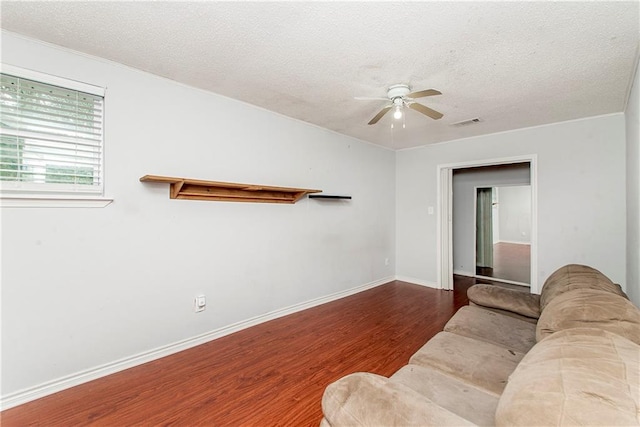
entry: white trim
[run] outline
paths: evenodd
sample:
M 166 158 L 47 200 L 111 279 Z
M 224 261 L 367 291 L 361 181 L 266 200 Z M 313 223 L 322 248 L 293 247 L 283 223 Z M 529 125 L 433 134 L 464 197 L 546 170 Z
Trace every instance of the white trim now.
M 531 245 L 531 243 L 529 242 L 521 242 L 505 240 L 500 239 L 493 244 L 500 243 L 516 244 L 521 245 Z
M 0 63 L 0 72 L 17 77 L 35 81 L 74 90 L 99 96 L 103 98 L 105 97 L 105 88 L 70 79 L 44 73 L 33 70 L 2 63 Z
M 497 184 L 483 185 L 485 186 L 480 185 L 474 186 L 477 188 L 489 188 L 489 187 L 493 188 L 514 187 L 526 187 L 531 185 L 528 183 L 524 184 L 514 183 L 503 183 L 505 184 L 499 183 L 501 184 Z
M 64 208 L 68 207 L 79 208 L 103 208 L 113 202 L 113 198 L 103 198 L 75 196 L 43 196 L 21 195 L 10 196 L 0 195 L 0 208 Z
M 65 194 L 70 195 L 72 194 L 77 196 L 82 195 L 88 197 L 95 196 L 103 196 L 103 191 L 102 184 L 94 186 L 92 185 L 70 184 L 48 183 L 38 183 L 18 181 L 0 181 L 0 197 L 4 197 L 25 196 L 41 194 L 53 198 L 59 197 L 64 198 Z
M 538 271 L 538 187 L 537 154 L 531 155 L 530 168 L 531 202 L 531 223 L 530 246 L 530 266 L 531 272 L 530 285 L 531 293 L 540 294 L 542 286 L 539 282 Z
M 395 279 L 396 280 L 409 283 L 436 289 L 441 289 L 441 287 L 436 283 L 419 279 L 405 276 L 396 276 Z
M 507 164 L 528 162 L 532 160 L 532 158 L 537 157 L 536 153 L 535 154 L 527 155 L 514 156 L 499 158 L 486 159 L 444 164 L 437 165 L 439 169 L 444 168 L 459 169 L 473 167 L 477 167 L 501 165 Z
M 478 279 L 487 280 L 495 282 L 498 282 L 510 284 L 517 285 L 525 287 L 530 288 L 530 285 L 527 283 L 520 282 L 506 279 L 490 277 L 488 276 L 476 275 L 471 276 L 474 277 Z
M 244 329 L 278 318 L 355 294 L 393 281 L 395 277 L 387 277 L 369 283 L 280 309 L 276 310 L 216 329 L 209 332 L 121 359 L 63 377 L 26 389 L 2 396 L 0 400 L 0 409 L 5 410 L 66 389 L 93 380 L 173 354 L 191 348 Z
M 479 275 L 468 272 L 458 270 L 454 272 L 454 274 L 477 279 L 510 284 L 517 285 L 525 287 L 530 288 L 530 285 L 526 283 L 515 281 Z
M 458 169 L 472 167 L 490 166 L 495 165 L 529 162 L 530 166 L 531 206 L 531 255 L 530 259 L 531 267 L 531 272 L 530 285 L 531 293 L 540 294 L 540 285 L 538 282 L 538 256 L 537 227 L 538 216 L 537 197 L 538 186 L 537 179 L 537 154 L 531 154 L 501 158 L 475 160 L 455 163 L 441 164 L 437 166 L 438 176 L 439 178 L 445 169 Z M 437 255 L 438 259 L 437 263 L 438 275 L 439 279 L 442 273 L 441 271 L 444 253 L 448 251 L 451 258 L 451 245 L 447 248 L 444 247 L 444 242 L 438 242 Z M 438 205 L 443 207 L 445 194 L 450 197 L 452 193 L 452 184 L 450 181 L 448 191 L 441 191 L 438 187 Z M 437 230 L 438 236 L 441 232 L 442 226 L 442 215 L 437 218 Z
M 437 271 L 437 282 L 436 287 L 442 289 L 453 290 L 453 280 L 452 276 L 453 266 L 453 256 L 452 251 L 453 243 L 452 211 L 453 201 L 453 197 L 451 189 L 453 176 L 452 169 L 442 169 L 438 168 L 436 180 L 437 182 L 437 200 L 436 237 L 437 245 L 436 249 Z M 446 257 L 442 257 L 442 252 L 448 247 L 448 253 Z M 442 224 L 446 219 L 446 228 L 443 230 Z

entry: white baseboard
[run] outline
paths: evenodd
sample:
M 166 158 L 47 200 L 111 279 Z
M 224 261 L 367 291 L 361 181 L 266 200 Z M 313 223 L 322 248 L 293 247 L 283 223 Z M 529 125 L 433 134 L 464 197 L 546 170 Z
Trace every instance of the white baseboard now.
M 472 278 L 476 278 L 493 281 L 523 286 L 530 287 L 530 285 L 526 283 L 520 282 L 504 279 L 487 276 L 480 275 L 464 271 L 458 270 L 454 270 L 454 274 Z
M 527 283 L 521 282 L 505 279 L 497 278 L 488 276 L 478 275 L 473 276 L 480 279 L 481 279 L 510 284 L 517 285 L 530 288 L 530 285 Z
M 60 378 L 32 387 L 12 393 L 0 397 L 0 410 L 5 410 L 69 388 L 127 369 L 176 353 L 253 326 L 348 296 L 376 287 L 394 280 L 391 276 L 362 285 L 280 309 L 220 328 L 211 331 L 200 335 L 147 351 Z
M 441 289 L 441 286 L 440 286 L 436 283 L 423 280 L 409 277 L 405 276 L 397 276 L 396 275 L 395 280 L 406 282 L 423 286 L 437 289 Z
M 515 241 L 503 240 L 499 240 L 493 243 L 495 244 L 500 243 L 517 244 L 520 245 L 531 245 L 531 243 L 529 242 Z

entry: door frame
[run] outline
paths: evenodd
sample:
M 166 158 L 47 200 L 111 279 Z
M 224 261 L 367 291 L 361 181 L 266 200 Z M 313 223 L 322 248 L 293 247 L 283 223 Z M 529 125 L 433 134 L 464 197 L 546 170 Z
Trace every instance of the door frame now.
M 537 154 L 489 159 L 443 164 L 437 165 L 437 201 L 438 205 L 437 228 L 437 279 L 442 289 L 453 290 L 452 219 L 452 196 L 453 192 L 452 185 L 453 170 L 466 168 L 503 165 L 528 162 L 530 166 L 531 206 L 531 264 L 530 293 L 540 294 L 540 285 L 538 281 L 538 218 L 537 195 Z

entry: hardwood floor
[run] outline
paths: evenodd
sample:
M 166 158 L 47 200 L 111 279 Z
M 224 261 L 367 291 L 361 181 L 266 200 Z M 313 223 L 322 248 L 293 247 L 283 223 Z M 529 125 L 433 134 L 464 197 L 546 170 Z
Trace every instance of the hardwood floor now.
M 326 386 L 344 375 L 359 371 L 366 371 L 388 376 L 407 363 L 410 356 L 439 331 L 459 307 L 467 304 L 466 290 L 476 279 L 455 276 L 455 291 L 441 291 L 397 281 L 345 298 L 255 326 L 185 351 L 78 386 L 5 411 L 0 414 L 0 424 L 4 427 L 34 425 L 59 426 L 93 425 L 99 426 L 162 425 L 261 426 L 317 426 L 322 416 L 321 397 Z
M 494 264 L 493 268 L 476 267 L 476 273 L 483 276 L 519 282 L 529 284 L 531 275 L 530 258 L 530 245 L 520 244 L 514 244 L 501 242 L 493 245 L 493 258 Z

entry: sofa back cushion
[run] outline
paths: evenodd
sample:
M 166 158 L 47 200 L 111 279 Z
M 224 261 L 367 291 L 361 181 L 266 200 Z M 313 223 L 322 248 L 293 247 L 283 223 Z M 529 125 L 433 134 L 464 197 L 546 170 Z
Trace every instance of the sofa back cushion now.
M 469 301 L 479 306 L 496 309 L 505 314 L 511 313 L 533 319 L 537 319 L 540 314 L 540 295 L 528 293 L 529 289 L 525 288 L 527 292 L 506 288 L 496 285 L 480 284 L 476 284 L 467 289 L 467 294 Z
M 592 328 L 574 328 L 557 333 L 535 345 L 523 359 L 512 374 L 498 403 L 496 414 L 496 426 L 568 425 L 639 425 L 636 401 L 640 392 L 640 346 L 620 336 L 604 330 Z
M 633 305 L 629 300 L 618 295 L 605 291 L 590 289 L 578 289 L 560 295 L 550 302 L 540 316 L 536 328 L 536 340 L 539 342 L 551 334 L 567 329 L 579 327 L 591 327 L 603 329 L 620 335 L 640 345 L 640 310 Z
M 557 296 L 570 291 L 578 289 L 595 289 L 609 292 L 626 297 L 620 286 L 614 283 L 598 270 L 588 266 L 576 264 L 570 264 L 562 267 L 555 271 L 545 282 L 541 291 L 540 300 L 540 310 L 543 311 L 548 304 Z

